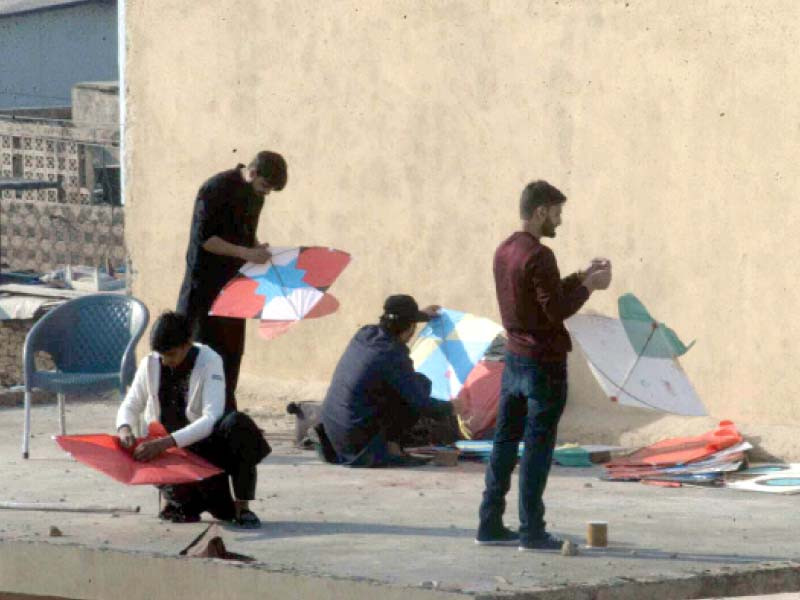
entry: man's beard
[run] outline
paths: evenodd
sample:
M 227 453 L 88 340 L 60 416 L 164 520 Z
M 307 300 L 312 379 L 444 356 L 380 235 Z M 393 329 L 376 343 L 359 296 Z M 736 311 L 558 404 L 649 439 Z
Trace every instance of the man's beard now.
M 556 237 L 556 227 L 553 223 L 549 216 L 541 226 L 541 233 L 542 237 L 547 237 L 552 238 Z

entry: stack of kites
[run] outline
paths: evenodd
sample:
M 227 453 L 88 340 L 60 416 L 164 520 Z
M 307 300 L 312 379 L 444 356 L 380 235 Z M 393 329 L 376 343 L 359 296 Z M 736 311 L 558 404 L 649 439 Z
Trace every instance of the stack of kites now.
M 647 484 L 669 487 L 679 487 L 684 485 L 707 486 L 725 486 L 725 474 L 740 470 L 746 462 L 745 452 L 753 447 L 743 439 L 732 421 L 721 421 L 716 429 L 694 437 L 668 439 L 640 449 L 626 456 L 613 460 L 605 465 L 606 472 L 603 479 L 611 481 L 640 481 Z

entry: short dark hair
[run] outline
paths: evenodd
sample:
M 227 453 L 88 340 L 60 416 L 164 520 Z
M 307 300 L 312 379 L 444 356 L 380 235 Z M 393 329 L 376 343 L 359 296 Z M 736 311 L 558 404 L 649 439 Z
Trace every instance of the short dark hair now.
M 150 340 L 151 349 L 156 352 L 166 352 L 182 346 L 191 340 L 192 336 L 191 327 L 189 321 L 186 316 L 172 311 L 166 311 L 159 316 L 151 329 Z
M 567 199 L 565 195 L 554 186 L 543 180 L 537 180 L 528 184 L 524 189 L 521 195 L 519 209 L 521 219 L 526 220 L 531 218 L 535 209 L 540 206 L 550 206 L 564 203 Z
M 269 151 L 260 151 L 247 167 L 254 170 L 258 175 L 267 179 L 273 190 L 278 191 L 282 190 L 285 186 L 288 178 L 286 161 L 280 154 Z
M 395 315 L 389 315 L 385 314 L 380 317 L 379 325 L 394 337 L 398 336 L 410 328 L 415 322 L 407 319 L 403 319 L 399 318 Z

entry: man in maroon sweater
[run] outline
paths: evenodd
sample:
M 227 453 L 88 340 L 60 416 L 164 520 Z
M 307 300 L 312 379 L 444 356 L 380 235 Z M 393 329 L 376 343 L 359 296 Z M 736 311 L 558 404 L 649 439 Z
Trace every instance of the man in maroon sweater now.
M 526 186 L 520 200 L 521 231 L 515 232 L 498 247 L 494 259 L 494 274 L 501 317 L 508 336 L 507 350 L 492 454 L 487 468 L 476 543 L 483 545 L 518 544 L 520 550 L 560 549 L 562 543 L 545 530 L 543 495 L 549 473 L 559 420 L 563 411 L 567 394 L 567 354 L 571 349 L 571 340 L 562 322 L 578 311 L 593 291 L 607 288 L 611 279 L 611 265 L 607 259 L 594 259 L 587 268 L 562 279 L 553 252 L 539 240 L 544 237 L 555 237 L 566 198 L 558 189 L 544 181 L 535 181 Z M 517 461 L 519 442 L 524 440 L 525 447 L 520 463 L 519 486 L 519 534 L 505 527 L 502 520 L 512 472 Z

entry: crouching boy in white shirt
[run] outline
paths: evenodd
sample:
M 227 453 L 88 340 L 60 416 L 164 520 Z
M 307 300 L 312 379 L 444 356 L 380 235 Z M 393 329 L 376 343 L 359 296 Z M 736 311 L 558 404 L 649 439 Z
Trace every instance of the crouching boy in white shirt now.
M 156 321 L 151 331 L 151 352 L 140 364 L 132 384 L 117 413 L 116 426 L 122 445 L 130 448 L 135 441 L 131 426 L 138 421 L 143 413 L 146 422 L 159 421 L 171 435 L 142 443 L 134 451 L 134 458 L 143 461 L 151 460 L 173 445 L 184 448 L 204 458 L 226 472 L 196 483 L 160 486 L 167 502 L 158 517 L 173 522 L 197 522 L 205 510 L 218 519 L 231 521 L 245 528 L 260 528 L 260 520 L 249 508 L 249 501 L 254 498 L 257 474 L 256 465 L 272 451 L 256 424 L 246 415 L 237 411 L 225 412 L 225 381 L 222 358 L 208 346 L 192 343 L 190 324 L 184 315 L 166 311 Z M 235 501 L 230 492 L 229 476 L 233 486 Z

